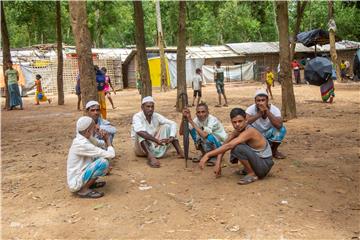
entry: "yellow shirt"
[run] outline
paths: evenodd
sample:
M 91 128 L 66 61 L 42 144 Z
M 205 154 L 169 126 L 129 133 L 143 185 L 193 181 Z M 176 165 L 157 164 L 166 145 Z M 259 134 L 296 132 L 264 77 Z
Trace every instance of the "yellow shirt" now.
M 266 83 L 270 85 L 272 85 L 274 78 L 274 74 L 271 72 L 267 72 L 266 75 Z
M 346 69 L 346 67 L 345 63 L 340 63 L 340 69 L 342 70 Z

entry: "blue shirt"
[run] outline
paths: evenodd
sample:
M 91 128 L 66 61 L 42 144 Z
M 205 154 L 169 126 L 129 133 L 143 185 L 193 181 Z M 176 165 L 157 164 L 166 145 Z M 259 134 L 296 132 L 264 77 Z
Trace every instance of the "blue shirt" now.
M 103 91 L 105 86 L 105 74 L 100 70 L 98 70 L 97 69 L 96 74 L 97 90 L 99 91 Z

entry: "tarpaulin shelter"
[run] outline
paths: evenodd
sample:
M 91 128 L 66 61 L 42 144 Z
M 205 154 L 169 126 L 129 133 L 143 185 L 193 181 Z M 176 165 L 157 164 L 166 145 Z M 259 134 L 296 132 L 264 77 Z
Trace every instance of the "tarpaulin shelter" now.
M 150 75 L 152 86 L 153 87 L 161 87 L 161 64 L 160 57 L 149 58 L 148 60 Z M 166 70 L 167 74 L 167 80 L 168 86 L 170 83 L 170 75 L 169 70 L 168 61 L 165 61 Z

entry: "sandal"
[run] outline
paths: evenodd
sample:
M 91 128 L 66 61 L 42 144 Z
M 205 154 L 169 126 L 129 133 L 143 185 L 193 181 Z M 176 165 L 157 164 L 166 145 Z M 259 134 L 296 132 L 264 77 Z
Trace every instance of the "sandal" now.
M 215 105 L 215 107 L 221 107 L 221 105 Z
M 228 104 L 225 104 L 222 106 L 227 107 L 228 107 Z
M 77 193 L 77 195 L 81 198 L 99 198 L 104 196 L 104 193 L 93 190 L 90 191 L 86 192 L 88 193 Z
M 152 161 L 153 160 L 148 160 L 147 164 L 152 168 L 160 168 L 160 163 L 155 157 L 156 162 Z
M 238 181 L 238 184 L 243 185 L 249 184 L 254 182 L 258 180 L 258 177 L 256 176 L 251 175 L 246 175 L 244 178 L 240 179 L 239 183 Z
M 196 157 L 194 157 L 191 159 L 193 163 L 197 163 L 200 162 L 200 158 Z
M 214 166 L 215 166 L 216 158 L 213 157 L 209 159 L 206 163 L 206 165 L 211 167 Z
M 106 184 L 106 182 L 104 181 L 98 181 L 100 182 L 96 182 L 89 187 L 91 189 L 100 188 L 105 186 Z
M 241 176 L 245 176 L 249 173 L 244 169 L 240 170 L 239 170 L 235 172 L 236 174 Z

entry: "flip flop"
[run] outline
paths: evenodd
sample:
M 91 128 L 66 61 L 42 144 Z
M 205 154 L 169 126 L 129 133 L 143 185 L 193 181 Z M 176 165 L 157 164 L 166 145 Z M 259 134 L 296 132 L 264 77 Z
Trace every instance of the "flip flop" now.
M 81 198 L 99 198 L 104 196 L 104 193 L 93 190 L 89 191 L 88 192 L 83 194 L 81 193 L 77 193 L 77 195 Z
M 222 106 L 227 107 L 228 107 L 228 104 L 225 104 Z
M 200 162 L 200 158 L 196 157 L 194 157 L 191 159 L 193 163 L 197 163 Z
M 210 166 L 215 166 L 216 158 L 213 158 L 213 157 L 209 159 L 206 163 L 206 165 L 212 167 Z
M 254 182 L 258 180 L 258 177 L 257 176 L 247 175 L 241 179 L 240 180 L 238 183 L 238 184 L 243 185 L 249 184 Z
M 235 172 L 237 175 L 240 175 L 243 176 L 241 175 L 246 176 L 248 174 L 246 170 L 244 169 L 240 170 L 239 170 Z
M 150 160 L 148 160 L 147 164 L 152 168 L 160 168 L 160 164 L 158 160 L 157 163 L 155 163 Z
M 106 182 L 104 181 L 98 181 L 100 182 L 96 182 L 89 187 L 91 189 L 100 188 L 105 186 L 106 184 Z
M 221 107 L 221 105 L 215 105 L 215 107 Z

